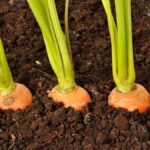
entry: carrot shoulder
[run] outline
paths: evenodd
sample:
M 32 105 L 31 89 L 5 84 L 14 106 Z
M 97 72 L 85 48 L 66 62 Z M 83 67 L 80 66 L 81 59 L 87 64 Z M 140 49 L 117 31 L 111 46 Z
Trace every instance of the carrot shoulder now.
M 70 106 L 74 108 L 76 110 L 82 110 L 82 107 L 86 106 L 88 102 L 89 104 L 91 101 L 91 99 L 87 91 L 81 87 L 80 86 L 76 86 L 76 88 L 72 90 L 73 91 L 67 93 L 65 92 L 59 92 L 58 90 L 58 86 L 55 86 L 49 94 L 49 97 L 52 97 L 55 102 L 61 102 L 63 103 L 65 107 L 69 107 Z
M 110 105 L 116 108 L 123 108 L 131 112 L 135 110 L 137 110 L 141 113 L 142 113 L 146 112 L 149 107 L 150 109 L 150 96 L 148 92 L 143 86 L 139 84 L 135 84 L 135 89 L 133 91 L 125 92 L 127 93 L 122 93 L 117 90 L 117 88 L 114 89 L 110 94 L 108 98 L 108 101 L 109 105 Z
M 14 88 L 11 93 L 10 93 L 6 95 L 4 95 L 0 94 L 0 109 L 4 109 L 3 110 L 7 109 L 11 109 L 15 111 L 18 109 L 25 109 L 26 107 L 31 105 L 32 103 L 32 95 L 28 88 L 27 87 L 23 85 L 18 83 L 14 83 Z

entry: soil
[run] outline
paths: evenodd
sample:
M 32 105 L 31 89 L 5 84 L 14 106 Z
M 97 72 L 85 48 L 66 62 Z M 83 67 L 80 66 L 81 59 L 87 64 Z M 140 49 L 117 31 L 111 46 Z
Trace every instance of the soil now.
M 107 98 L 109 93 L 115 86 L 112 78 L 111 67 L 111 45 L 107 25 L 107 20 L 100 0 L 77 0 L 71 1 L 69 18 L 71 43 L 77 83 L 88 91 L 92 98 L 92 103 L 83 113 L 74 111 L 72 108 L 64 108 L 61 104 L 57 104 L 47 97 L 47 92 L 57 84 L 57 80 L 49 64 L 40 30 L 27 4 L 26 0 L 0 0 L 0 35 L 4 44 L 8 60 L 15 82 L 19 82 L 25 84 L 32 91 L 34 98 L 33 105 L 25 110 L 19 110 L 15 112 L 9 111 L 0 111 L 0 150 L 32 150 L 36 149 L 53 150 L 114 150 L 148 150 L 150 147 L 150 111 L 146 114 L 139 115 L 137 111 L 130 113 L 122 109 L 116 109 L 112 108 L 107 105 Z M 132 0 L 133 28 L 134 49 L 135 57 L 135 64 L 137 76 L 136 82 L 140 83 L 146 87 L 149 92 L 150 90 L 150 24 L 149 20 L 150 12 L 150 5 L 149 0 Z M 57 6 L 63 27 L 64 0 L 56 0 Z

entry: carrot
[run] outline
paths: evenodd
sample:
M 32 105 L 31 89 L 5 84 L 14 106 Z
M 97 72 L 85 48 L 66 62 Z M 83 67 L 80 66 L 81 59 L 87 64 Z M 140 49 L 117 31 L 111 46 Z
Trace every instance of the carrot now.
M 28 88 L 27 87 L 23 85 L 18 83 L 14 83 L 14 88 L 9 94 L 5 95 L 4 95 L 0 93 L 0 108 L 4 110 L 7 109 L 11 109 L 15 111 L 19 109 L 25 109 L 26 107 L 31 105 L 32 103 L 32 95 Z
M 78 86 L 77 85 L 75 81 L 75 77 L 73 64 L 72 59 L 70 42 L 69 37 L 68 15 L 68 12 L 69 0 L 66 0 L 65 9 L 65 16 L 64 20 L 65 24 L 65 32 L 62 30 L 59 19 L 56 7 L 55 0 L 28 0 L 28 3 L 39 25 L 41 29 L 47 52 L 49 60 L 53 70 L 57 77 L 58 81 L 58 85 L 52 89 L 52 90 L 49 95 L 50 96 L 52 97 L 54 101 L 60 102 L 64 103 L 65 108 L 66 107 L 70 106 L 77 110 L 81 109 L 86 104 L 91 101 L 89 94 L 82 88 Z
M 49 97 L 52 97 L 55 102 L 61 102 L 63 103 L 65 107 L 69 107 L 70 106 L 77 110 L 82 110 L 82 107 L 86 106 L 86 104 L 91 102 L 91 99 L 89 95 L 86 90 L 79 86 L 78 86 L 74 89 L 72 91 L 65 93 L 67 92 L 59 92 L 58 90 L 58 86 L 55 86 L 51 91 L 49 94 Z
M 14 83 L 13 81 L 11 72 L 7 62 L 3 46 L 1 39 L 0 40 L 0 109 L 11 109 L 15 111 L 15 110 L 19 109 L 23 109 L 32 104 L 32 95 L 30 91 L 23 85 L 18 83 Z
M 112 50 L 112 67 L 113 77 L 117 87 L 110 93 L 108 100 L 109 105 L 113 106 L 114 107 L 119 107 L 127 109 L 129 111 L 133 111 L 137 109 L 138 109 L 140 113 L 146 112 L 147 110 L 150 106 L 150 97 L 148 92 L 145 88 L 138 84 L 135 84 L 135 74 L 134 61 L 133 54 L 132 33 L 132 29 L 131 8 L 131 0 L 115 0 L 116 16 L 117 23 L 115 23 L 115 20 L 112 13 L 111 7 L 110 0 L 102 0 L 102 3 L 106 12 L 111 40 Z
M 117 88 L 114 89 L 110 94 L 108 100 L 109 105 L 114 107 L 118 108 L 120 107 L 125 109 L 131 112 L 135 110 L 137 110 L 141 113 L 143 113 L 147 111 L 150 106 L 150 96 L 148 92 L 143 86 L 139 84 L 135 84 L 135 88 L 131 91 L 130 92 L 122 93 L 117 90 Z

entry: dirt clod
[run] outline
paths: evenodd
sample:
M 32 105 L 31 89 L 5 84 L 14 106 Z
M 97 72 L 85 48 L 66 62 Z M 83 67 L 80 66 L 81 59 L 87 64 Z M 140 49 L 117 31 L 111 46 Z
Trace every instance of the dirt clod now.
M 124 116 L 119 115 L 115 117 L 114 122 L 115 126 L 121 130 L 127 130 L 129 126 L 129 123 L 126 117 Z

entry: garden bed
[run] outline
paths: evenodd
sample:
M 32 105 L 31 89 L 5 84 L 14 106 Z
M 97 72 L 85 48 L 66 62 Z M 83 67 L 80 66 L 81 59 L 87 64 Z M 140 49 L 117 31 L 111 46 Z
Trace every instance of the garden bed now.
M 26 149 L 24 150 L 39 149 L 66 150 L 112 150 L 116 149 L 131 150 L 148 150 L 150 146 L 150 110 L 147 114 L 139 115 L 138 112 L 129 113 L 121 109 L 113 109 L 107 105 L 107 96 L 114 87 L 111 70 L 111 47 L 107 24 L 107 19 L 100 0 L 75 0 L 71 2 L 69 18 L 71 43 L 77 83 L 86 89 L 90 94 L 93 102 L 83 113 L 74 111 L 72 108 L 64 108 L 61 104 L 57 104 L 47 97 L 47 92 L 57 84 L 57 80 L 49 64 L 40 30 L 27 4 L 26 0 L 0 0 L 0 35 L 4 44 L 8 60 L 15 82 L 19 82 L 24 84 L 29 87 L 34 97 L 33 105 L 25 110 L 16 112 L 6 111 L 0 111 L 0 150 L 15 149 Z M 149 92 L 150 90 L 150 26 L 149 21 L 150 11 L 149 13 L 150 5 L 147 0 L 132 0 L 133 28 L 134 49 L 135 57 L 135 64 L 137 76 L 136 82 L 140 83 L 146 87 Z M 64 0 L 57 0 L 57 7 L 63 24 Z

